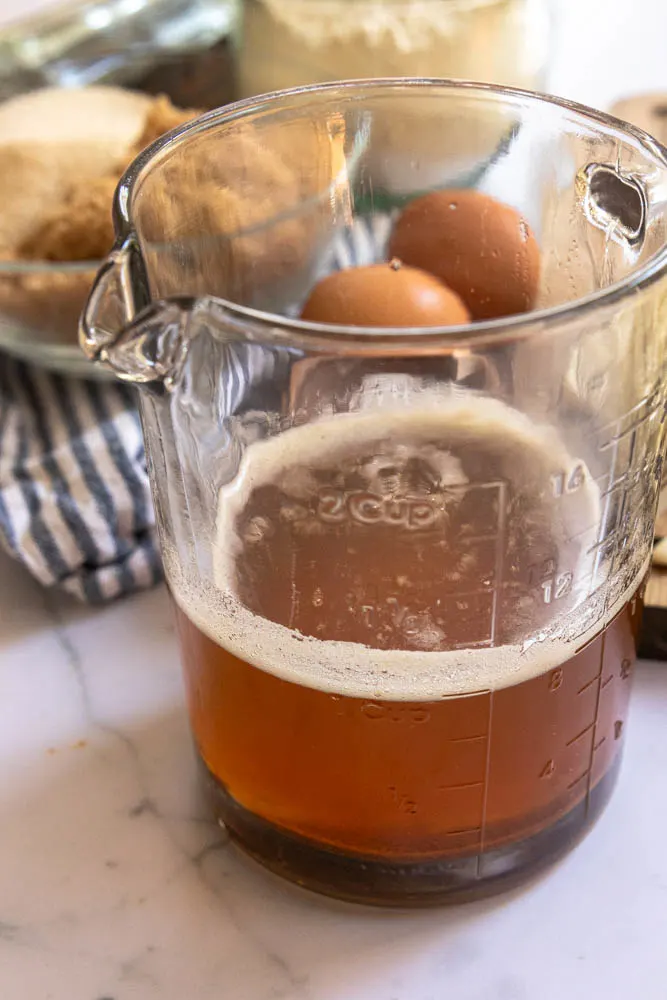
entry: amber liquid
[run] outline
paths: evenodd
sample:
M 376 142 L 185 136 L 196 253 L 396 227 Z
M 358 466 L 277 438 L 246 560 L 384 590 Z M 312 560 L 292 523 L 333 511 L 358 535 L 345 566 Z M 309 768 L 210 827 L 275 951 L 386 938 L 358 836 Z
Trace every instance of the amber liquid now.
M 501 883 L 560 854 L 596 817 L 610 793 L 624 737 L 641 602 L 635 593 L 615 613 L 611 622 L 573 655 L 520 683 L 474 688 L 459 696 L 442 695 L 424 700 L 353 695 L 317 688 L 318 665 L 312 662 L 311 684 L 283 677 L 234 655 L 196 625 L 176 603 L 193 731 L 201 757 L 216 792 L 217 809 L 234 837 L 265 863 L 297 881 L 340 896 L 386 903 L 413 902 L 475 893 L 496 877 Z M 299 636 L 360 643 L 377 648 L 440 651 L 477 643 L 482 669 L 491 626 L 505 639 L 544 615 L 545 582 L 533 567 L 559 578 L 555 545 L 536 506 L 504 479 L 510 515 L 504 522 L 506 557 L 495 578 L 490 526 L 499 512 L 483 491 L 448 505 L 446 519 L 428 515 L 427 506 L 437 494 L 432 485 L 420 492 L 425 463 L 393 469 L 390 483 L 363 493 L 357 456 L 319 473 L 316 494 L 309 500 L 287 480 L 255 488 L 236 520 L 235 529 L 244 542 L 236 558 L 236 590 L 243 603 L 263 619 L 281 624 Z M 487 535 L 463 530 L 478 520 Z M 482 578 L 493 592 L 473 586 Z
M 212 641 L 177 610 L 193 730 L 206 767 L 238 805 L 277 828 L 349 854 L 403 862 L 443 856 L 477 853 L 531 837 L 589 798 L 616 761 L 624 736 L 634 659 L 634 622 L 640 602 L 629 602 L 608 628 L 566 663 L 533 680 L 498 691 L 423 703 L 372 701 L 334 695 L 281 680 L 237 658 Z

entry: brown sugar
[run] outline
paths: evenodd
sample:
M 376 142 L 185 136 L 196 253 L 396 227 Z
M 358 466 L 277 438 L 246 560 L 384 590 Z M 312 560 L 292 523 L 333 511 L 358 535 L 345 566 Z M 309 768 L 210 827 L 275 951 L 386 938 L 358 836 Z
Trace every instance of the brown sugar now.
M 289 278 L 315 251 L 330 213 L 331 183 L 340 168 L 344 133 L 332 135 L 327 123 L 304 121 L 260 132 L 252 126 L 240 127 L 225 140 L 226 155 L 221 158 L 218 136 L 206 130 L 191 137 L 185 156 L 179 148 L 167 155 L 156 178 L 142 182 L 141 196 L 133 210 L 151 275 L 153 294 L 160 297 L 174 294 L 217 295 L 254 305 L 257 289 L 274 288 L 289 296 Z M 75 152 L 56 179 L 49 172 L 46 158 L 39 169 L 39 198 L 35 198 L 36 184 L 20 192 L 22 226 L 14 226 L 15 244 L 9 246 L 0 238 L 0 319 L 14 319 L 27 335 L 39 329 L 41 339 L 74 343 L 78 320 L 100 260 L 113 246 L 112 200 L 121 173 L 141 149 L 165 132 L 194 118 L 199 112 L 175 108 L 165 96 L 148 103 L 140 131 L 135 131 L 123 154 L 96 175 L 82 177 Z M 183 249 L 188 250 L 197 267 L 183 268 Z
M 58 262 L 87 261 L 98 259 L 108 252 L 114 241 L 112 214 L 113 195 L 118 182 L 117 176 L 101 177 L 70 189 L 61 202 L 31 235 L 19 246 L 19 257 L 26 259 Z
M 123 170 L 139 152 L 166 132 L 195 118 L 201 112 L 176 108 L 167 97 L 161 95 L 149 102 L 141 132 L 123 156 L 111 165 L 107 162 L 103 171 L 95 172 L 95 158 L 87 170 L 80 169 L 80 154 L 69 163 L 69 181 L 67 185 L 43 163 L 38 179 L 46 190 L 38 203 L 35 199 L 35 183 L 30 193 L 33 224 L 28 235 L 17 243 L 15 257 L 19 259 L 59 262 L 88 261 L 99 259 L 109 251 L 114 239 L 112 216 L 113 195 Z M 31 161 L 33 167 L 37 161 L 37 150 Z M 92 158 L 90 153 L 86 158 L 87 165 Z M 3 166 L 0 150 L 0 173 Z
M 69 190 L 84 188 L 100 177 L 108 174 L 114 163 L 110 158 L 106 146 L 97 143 L 69 142 L 43 144 L 32 140 L 25 142 L 0 142 L 0 179 L 3 197 L 0 215 L 0 246 L 6 251 L 6 255 L 15 259 L 21 256 L 20 247 L 39 229 L 46 218 L 56 211 Z
M 113 194 L 124 169 L 145 146 L 167 131 L 194 118 L 200 112 L 175 108 L 166 97 L 128 96 L 127 102 L 117 88 L 107 88 L 104 96 L 98 92 L 83 97 L 88 122 L 92 122 L 94 138 L 87 142 L 76 124 L 76 115 L 69 115 L 67 127 L 74 129 L 71 139 L 54 140 L 52 124 L 41 106 L 47 98 L 67 109 L 68 95 L 28 95 L 17 100 L 31 104 L 36 102 L 48 137 L 42 142 L 35 133 L 36 125 L 27 120 L 22 104 L 12 118 L 6 110 L 8 141 L 0 137 L 0 179 L 3 189 L 3 208 L 0 214 L 0 321 L 24 332 L 27 337 L 36 332 L 43 341 L 75 343 L 78 320 L 97 269 L 97 262 L 109 252 L 115 239 L 112 217 Z M 109 137 L 104 141 L 95 102 L 109 96 Z
M 203 112 L 191 109 L 185 110 L 175 107 L 166 95 L 159 95 L 150 103 L 142 131 L 132 148 L 134 153 L 138 153 L 167 132 L 194 119 Z

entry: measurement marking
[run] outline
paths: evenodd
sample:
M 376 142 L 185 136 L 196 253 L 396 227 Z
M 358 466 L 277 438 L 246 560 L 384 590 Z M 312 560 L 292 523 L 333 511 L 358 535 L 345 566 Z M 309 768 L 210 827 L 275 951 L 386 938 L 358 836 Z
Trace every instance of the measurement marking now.
M 611 477 L 610 484 L 607 489 L 601 492 L 601 497 L 606 497 L 615 492 L 621 492 L 621 487 L 635 486 L 641 481 L 642 475 L 646 472 L 645 467 L 629 465 L 625 472 L 621 474 L 617 472 L 613 473 L 607 473 L 599 479 L 606 479 Z
M 463 601 L 470 597 L 483 596 L 487 596 L 491 593 L 490 588 L 479 588 L 471 591 L 459 592 L 447 598 L 447 603 L 451 603 L 453 601 Z
M 613 680 L 613 674 L 607 677 L 602 683 L 601 688 L 603 689 L 607 687 Z
M 568 791 L 572 789 L 577 785 L 583 780 L 590 776 L 590 768 L 582 774 L 576 779 L 567 786 Z
M 616 420 L 607 423 L 600 428 L 600 433 L 615 429 L 614 437 L 620 437 L 639 426 L 655 414 L 661 410 L 662 405 L 660 393 L 655 392 L 650 395 L 645 397 L 623 415 Z M 625 431 L 618 430 L 625 420 L 631 418 L 634 420 Z
M 596 738 L 600 704 L 601 690 L 601 683 L 598 688 L 595 707 L 593 715 L 594 725 L 587 773 L 588 777 L 586 792 L 586 818 L 588 815 L 590 806 L 591 776 L 593 768 Z M 607 633 L 603 631 L 600 645 L 599 672 L 600 681 L 601 680 L 605 654 L 606 642 Z
M 459 495 L 468 493 L 474 490 L 485 490 L 501 488 L 505 486 L 505 480 L 500 480 L 498 481 L 491 481 L 487 483 L 475 483 L 465 486 L 451 486 L 445 489 L 445 493 Z
M 484 783 L 483 780 L 474 782 L 449 785 L 443 785 L 437 786 L 439 790 L 444 791 L 464 789 L 471 788 L 482 787 Z
M 590 569 L 586 585 L 586 591 L 587 597 L 591 597 L 599 588 L 600 584 L 596 584 L 596 574 L 597 570 L 595 566 L 599 565 L 599 553 L 594 560 L 589 561 Z
M 584 528 L 579 531 L 568 536 L 570 540 L 575 541 L 586 536 L 597 526 L 597 522 L 591 523 Z
M 622 661 L 620 669 L 620 675 L 623 680 L 627 680 L 630 676 L 632 672 L 633 665 L 631 660 L 627 658 Z
M 293 628 L 294 622 L 297 616 L 299 607 L 299 596 L 297 592 L 296 579 L 297 555 L 296 550 L 292 552 L 290 567 L 290 588 L 291 592 L 290 611 L 288 622 L 288 627 Z
M 566 743 L 566 747 L 571 746 L 582 738 L 594 728 L 596 722 L 593 722 L 588 726 L 576 736 L 570 740 Z
M 652 396 L 648 396 L 616 421 L 611 421 L 598 429 L 601 437 L 607 434 L 611 435 L 604 442 L 598 446 L 600 451 L 607 449 L 624 437 L 636 431 L 649 422 L 657 415 L 663 413 L 663 404 L 658 393 Z M 628 425 L 623 427 L 624 421 L 629 421 Z
M 606 736 L 603 736 L 598 743 L 594 744 L 593 751 L 596 752 L 599 750 L 606 741 Z
M 488 796 L 490 769 L 491 743 L 493 704 L 493 694 L 489 699 L 489 709 L 487 730 L 488 736 L 482 797 L 481 810 L 481 821 L 479 829 L 479 851 L 477 859 L 477 878 L 481 877 L 482 858 L 484 853 L 485 845 L 486 818 L 488 802 Z
M 599 680 L 599 675 L 597 675 L 593 678 L 580 689 L 576 692 L 578 696 L 586 691 Z
M 603 452 L 611 448 L 617 442 L 617 438 L 613 437 L 598 446 L 598 451 Z
M 445 695 L 438 701 L 445 702 L 452 700 L 457 700 L 460 698 L 467 698 L 465 699 L 477 698 L 481 696 L 489 696 L 490 698 L 492 692 L 487 688 L 485 689 L 477 689 L 458 695 Z
M 455 643 L 452 648 L 456 649 L 479 648 L 489 648 L 493 647 L 493 639 L 486 639 L 475 642 Z
M 489 737 L 487 733 L 476 736 L 464 737 L 456 738 L 452 738 L 446 742 L 453 743 L 462 743 L 478 741 L 485 740 Z
M 497 536 L 494 532 L 494 534 L 490 534 L 470 535 L 460 540 L 467 544 L 471 543 L 484 542 L 493 542 L 497 540 Z
M 634 421 L 622 431 L 620 431 L 610 439 L 610 444 L 615 441 L 619 441 L 632 435 L 645 424 L 646 424 L 657 410 L 653 410 L 648 412 Z
M 481 833 L 481 828 L 478 826 L 474 826 L 476 827 L 457 829 L 459 830 L 446 831 L 444 835 L 447 836 L 458 836 L 466 834 L 475 833 Z
M 620 526 L 617 526 L 614 530 L 601 541 L 597 542 L 587 550 L 587 555 L 594 553 L 596 550 L 600 550 L 604 546 L 606 546 L 610 543 L 615 541 L 620 532 Z
M 618 441 L 613 438 L 608 445 L 599 447 L 601 453 L 608 447 L 613 447 L 610 465 L 608 472 L 610 489 L 604 501 L 602 516 L 600 523 L 600 533 L 603 534 L 607 525 L 611 526 L 610 518 L 612 498 L 611 493 L 618 471 Z M 590 549 L 590 554 L 597 550 L 593 575 L 597 577 L 600 567 L 600 561 L 603 554 L 601 550 L 603 546 L 607 546 L 617 532 L 622 515 L 622 509 L 626 503 L 624 493 L 616 515 L 614 527 L 609 538 L 598 537 L 598 544 Z M 623 417 L 613 425 L 617 432 Z M 615 542 L 613 548 L 614 553 L 617 546 Z M 605 611 L 608 603 L 605 599 Z
M 613 493 L 620 493 L 626 491 L 639 483 L 642 477 L 642 469 L 628 469 L 623 475 L 613 481 L 613 485 L 601 494 L 601 498 L 607 498 Z
M 506 526 L 505 522 L 507 501 L 505 483 L 498 487 L 498 511 L 497 534 L 494 573 L 494 583 L 491 610 L 491 632 L 490 636 L 492 645 L 495 645 L 498 614 L 499 594 L 498 584 L 503 579 L 503 567 L 504 545 Z

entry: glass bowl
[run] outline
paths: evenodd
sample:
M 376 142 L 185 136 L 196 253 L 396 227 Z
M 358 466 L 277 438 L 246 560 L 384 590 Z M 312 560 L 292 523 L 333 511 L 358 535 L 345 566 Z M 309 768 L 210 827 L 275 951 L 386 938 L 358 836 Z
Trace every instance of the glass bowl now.
M 151 94 L 166 94 L 178 107 L 216 107 L 234 99 L 236 39 L 240 8 L 238 0 L 71 0 L 13 21 L 0 30 L 0 101 L 46 86 L 81 87 L 93 84 L 112 84 Z M 16 261 L 0 259 L 0 350 L 61 373 L 96 378 L 107 377 L 85 359 L 77 344 L 78 318 L 101 261 L 71 262 Z
M 22 260 L 18 261 L 0 261 L 0 349 L 24 361 L 39 364 L 61 374 L 83 376 L 90 378 L 106 378 L 105 373 L 89 362 L 79 348 L 77 337 L 78 319 L 100 263 L 96 261 L 58 263 Z

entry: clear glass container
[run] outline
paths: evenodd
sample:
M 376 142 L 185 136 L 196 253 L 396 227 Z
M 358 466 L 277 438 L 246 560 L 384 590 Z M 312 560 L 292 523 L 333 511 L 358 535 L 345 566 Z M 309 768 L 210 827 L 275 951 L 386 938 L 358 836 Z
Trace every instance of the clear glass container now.
M 599 816 L 614 788 L 624 744 L 644 581 L 649 564 L 665 442 L 667 305 L 667 161 L 660 145 L 633 127 L 567 102 L 490 87 L 432 81 L 369 81 L 278 94 L 208 115 L 144 152 L 121 182 L 116 205 L 118 244 L 97 279 L 81 325 L 84 351 L 118 376 L 140 386 L 146 444 L 166 574 L 175 605 L 193 734 L 215 811 L 244 850 L 287 879 L 337 897 L 387 905 L 423 905 L 482 895 L 514 885 L 569 850 Z M 326 326 L 296 319 L 315 279 L 341 266 L 384 259 L 395 212 L 426 186 L 472 185 L 519 208 L 539 240 L 542 273 L 535 311 L 458 328 L 412 329 Z
M 211 108 L 230 102 L 234 96 L 234 66 L 235 42 L 240 0 L 123 0 L 77 0 L 34 15 L 0 30 L 0 100 L 42 86 L 76 87 L 98 83 L 112 83 L 155 94 L 165 93 L 180 107 Z
M 81 87 L 92 84 L 114 84 L 154 94 L 167 94 L 177 106 L 207 109 L 225 104 L 235 98 L 235 59 L 240 0 L 79 0 L 50 8 L 0 29 L 0 101 L 43 86 Z M 0 259 L 0 348 L 22 359 L 62 373 L 88 377 L 104 377 L 102 370 L 96 374 L 82 356 L 76 341 L 78 317 L 100 262 L 55 262 Z
M 543 88 L 548 56 L 549 28 L 548 0 L 246 0 L 239 70 L 239 95 L 250 96 L 280 89 L 342 79 L 397 76 L 450 77 L 535 89 Z

